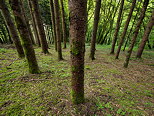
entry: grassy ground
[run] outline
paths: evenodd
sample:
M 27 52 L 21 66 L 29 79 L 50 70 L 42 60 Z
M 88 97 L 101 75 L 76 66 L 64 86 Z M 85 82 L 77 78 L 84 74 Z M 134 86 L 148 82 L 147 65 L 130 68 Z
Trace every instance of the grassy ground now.
M 69 62 L 69 49 L 63 50 L 64 61 L 57 62 L 57 54 L 54 50 L 52 46 L 50 50 L 51 55 L 46 55 L 42 54 L 40 48 L 35 49 L 38 62 L 42 74 L 28 74 L 28 68 L 26 62 L 22 59 L 18 59 L 15 49 L 9 48 L 0 48 L 0 115 L 13 116 L 27 115 L 28 116 L 36 115 L 40 116 L 53 116 L 51 115 L 60 116 L 124 116 L 122 115 L 131 116 L 151 116 L 154 114 L 153 110 L 154 106 L 154 52 L 152 51 L 146 51 L 144 54 L 142 59 L 137 59 L 133 56 L 131 59 L 129 67 L 127 69 L 123 68 L 123 64 L 125 56 L 125 54 L 123 51 L 119 60 L 115 60 L 113 55 L 109 55 L 110 46 L 97 46 L 96 57 L 96 61 L 91 61 L 88 59 L 89 51 L 89 46 L 87 46 L 85 60 L 85 99 L 86 97 L 85 103 L 77 106 L 72 104 L 70 98 L 70 82 L 71 78 Z

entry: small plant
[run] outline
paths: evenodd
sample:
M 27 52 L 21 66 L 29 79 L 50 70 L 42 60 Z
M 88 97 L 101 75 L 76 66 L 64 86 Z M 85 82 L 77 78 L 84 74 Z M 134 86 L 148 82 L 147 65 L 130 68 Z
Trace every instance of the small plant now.
M 126 112 L 119 108 L 117 111 L 117 114 L 122 115 L 122 116 L 126 114 Z

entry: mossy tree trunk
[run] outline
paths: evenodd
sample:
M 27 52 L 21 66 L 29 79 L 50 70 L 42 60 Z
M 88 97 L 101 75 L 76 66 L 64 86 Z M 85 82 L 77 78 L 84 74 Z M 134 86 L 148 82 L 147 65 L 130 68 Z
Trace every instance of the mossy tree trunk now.
M 149 37 L 151 31 L 154 24 L 154 11 L 153 9 L 152 15 L 149 21 L 149 23 L 148 23 L 145 31 L 141 42 L 138 49 L 136 57 L 139 58 L 141 58 L 143 51 L 147 41 L 148 41 L 148 37 Z
M 66 34 L 66 25 L 65 16 L 65 12 L 64 7 L 63 0 L 60 0 L 61 4 L 61 8 L 62 20 L 62 25 L 63 39 L 64 47 L 63 47 L 65 50 L 66 46 L 67 37 Z
M 42 20 L 41 21 L 41 17 L 38 4 L 38 0 L 30 0 L 30 1 L 32 5 L 32 10 L 34 13 L 34 15 L 37 27 L 39 34 L 40 39 L 41 43 L 42 51 L 44 54 L 50 53 L 48 51 L 48 46 L 45 33 Z
M 31 39 L 33 45 L 34 44 L 35 46 L 34 37 L 32 33 L 32 30 L 31 30 L 28 18 L 26 15 L 24 5 L 24 1 L 23 0 L 19 0 L 21 1 L 21 9 L 23 13 L 25 19 L 28 29 L 29 35 Z
M 114 54 L 115 47 L 117 40 L 120 27 L 122 14 L 124 4 L 124 0 L 121 0 L 120 9 L 119 8 L 119 13 L 116 25 L 116 29 L 114 34 L 114 38 L 113 38 L 111 50 L 110 54 Z
M 32 5 L 30 1 L 28 0 L 27 0 L 30 12 L 30 14 L 32 19 L 31 22 L 32 20 L 32 25 L 35 37 L 36 44 L 40 47 L 41 46 L 40 39 L 38 31 L 36 24 L 34 13 L 32 9 Z
M 50 0 L 50 4 L 51 16 L 52 23 L 53 35 L 55 47 L 56 52 L 57 50 L 57 44 L 56 31 L 55 18 L 55 16 L 54 11 L 55 13 L 54 9 L 53 0 Z
M 1 10 L 6 23 L 10 34 L 12 38 L 18 53 L 18 55 L 20 58 L 24 58 L 25 57 L 23 48 L 21 44 L 20 39 L 18 35 L 18 33 L 13 21 L 13 20 L 9 11 L 5 2 L 5 0 L 0 0 L 0 8 Z
M 144 0 L 143 6 L 140 13 L 140 17 L 136 25 L 135 32 L 134 30 L 134 35 L 133 35 L 131 43 L 127 52 L 126 58 L 124 63 L 124 67 L 127 68 L 128 66 L 132 51 L 135 44 L 138 33 L 141 25 L 145 16 L 145 14 L 149 1 L 150 0 Z
M 85 45 L 85 39 L 86 31 L 87 13 L 87 0 L 69 0 L 70 19 L 70 38 L 71 46 L 70 44 L 71 50 L 71 63 L 72 81 L 72 91 L 71 89 L 72 102 L 75 104 L 79 104 L 84 102 L 84 63 Z
M 96 3 L 94 17 L 93 30 L 92 34 L 91 43 L 90 55 L 90 59 L 93 60 L 95 59 L 94 54 L 95 56 L 95 48 L 96 50 L 95 46 L 96 42 L 96 38 L 98 26 L 100 12 L 101 4 L 101 0 L 96 0 Z
M 120 41 L 117 52 L 116 53 L 116 59 L 118 59 L 120 51 L 124 41 L 125 37 L 129 24 L 129 23 L 131 19 L 134 8 L 135 8 L 136 0 L 133 0 L 132 3 L 132 7 L 131 5 L 130 11 L 128 15 L 127 19 L 125 23 L 124 29 L 120 39 Z
M 9 41 L 9 44 L 13 44 L 13 40 L 12 39 L 8 28 L 6 23 L 4 23 L 5 29 L 6 29 Z
M 28 64 L 29 68 L 29 72 L 32 73 L 39 73 L 39 70 L 35 54 L 34 49 L 32 45 L 28 31 L 28 30 L 25 19 L 24 20 L 23 12 L 22 12 L 20 4 L 21 4 L 19 0 L 9 0 L 11 7 L 12 8 L 16 23 L 18 31 L 19 31 L 21 37 L 22 43 L 26 57 Z
M 56 32 L 57 44 L 58 58 L 58 60 L 63 60 L 62 54 L 61 41 L 61 37 L 60 33 L 61 35 L 60 28 L 60 14 L 59 1 L 58 0 L 54 0 L 54 4 L 55 18 Z

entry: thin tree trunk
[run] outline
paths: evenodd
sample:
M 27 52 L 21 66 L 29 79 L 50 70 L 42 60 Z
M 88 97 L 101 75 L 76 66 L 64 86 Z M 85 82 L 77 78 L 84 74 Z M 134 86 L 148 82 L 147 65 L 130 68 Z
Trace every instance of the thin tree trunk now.
M 69 0 L 70 19 L 70 26 L 71 50 L 71 63 L 72 81 L 72 91 L 71 89 L 72 102 L 75 104 L 79 104 L 84 102 L 84 63 L 85 45 L 85 39 L 86 31 L 87 13 L 87 8 L 86 10 L 87 4 L 87 0 Z
M 132 39 L 131 43 L 127 52 L 126 58 L 124 63 L 124 67 L 127 68 L 128 66 L 129 61 L 131 56 L 132 51 L 135 44 L 138 33 L 143 20 L 145 16 L 145 14 L 149 1 L 150 0 L 144 0 L 143 6 L 140 14 L 140 17 L 137 23 L 135 31 L 134 30 L 134 35 Z
M 32 9 L 32 5 L 30 1 L 28 0 L 27 0 L 30 11 L 30 13 L 32 20 L 32 24 L 35 37 L 36 42 L 40 48 L 40 45 L 41 47 L 40 39 L 38 31 L 36 24 L 34 13 Z
M 146 44 L 146 41 L 148 41 L 148 37 L 149 37 L 151 31 L 154 24 L 154 11 L 153 9 L 152 15 L 148 24 L 147 25 L 146 29 L 142 38 L 142 40 L 139 46 L 138 52 L 137 53 L 136 58 L 141 58 L 144 48 Z
M 43 25 L 41 18 L 41 17 L 38 4 L 38 0 L 30 0 L 30 1 L 32 5 L 32 10 L 34 11 L 34 15 L 36 23 L 37 28 L 39 33 L 39 35 L 41 42 L 42 52 L 45 54 L 49 53 L 48 50 L 48 46 L 45 33 Z
M 8 43 L 8 38 L 7 40 L 6 30 L 4 28 L 1 30 L 4 37 L 4 40 L 7 45 Z
M 124 4 L 124 0 L 121 0 L 121 5 L 120 6 L 119 13 L 117 21 L 116 28 L 114 35 L 113 42 L 112 41 L 112 46 L 110 54 L 114 54 L 115 46 L 117 40 L 120 27 L 121 18 Z
M 63 2 L 63 0 L 60 0 L 61 4 L 61 8 L 62 12 L 61 11 L 62 15 L 62 27 L 63 35 L 63 39 L 64 47 L 63 47 L 65 50 L 66 46 L 67 37 L 66 34 L 66 25 L 65 16 L 65 12 Z
M 23 3 L 23 0 L 19 1 L 21 2 L 21 9 L 23 13 L 23 15 L 25 19 L 27 26 L 30 38 L 31 38 L 32 44 L 34 44 L 35 46 L 34 37 L 31 30 L 30 26 L 29 21 L 26 15 L 25 10 Z
M 23 45 L 24 50 L 28 64 L 29 68 L 29 72 L 32 73 L 39 73 L 39 70 L 36 58 L 34 49 L 32 45 L 28 31 L 28 30 L 25 19 L 24 18 L 23 13 L 20 6 L 20 1 L 18 0 L 9 0 L 9 1 L 11 5 L 12 11 L 13 9 L 13 14 L 14 14 L 17 27 L 20 34 Z
M 50 4 L 51 16 L 52 23 L 53 35 L 55 47 L 56 52 L 57 50 L 57 43 L 56 30 L 55 20 L 55 16 L 54 11 L 55 13 L 54 9 L 53 0 L 50 0 Z
M 127 34 L 127 38 L 124 46 L 123 51 L 125 51 L 125 49 L 130 38 L 130 36 L 132 32 L 133 28 L 135 25 L 134 25 L 136 21 L 138 14 L 138 12 L 137 12 L 132 25 L 128 35 Z
M 96 39 L 97 31 L 98 27 L 99 19 L 101 4 L 101 0 L 96 0 L 96 4 L 95 9 L 94 18 L 93 29 L 91 41 L 90 55 L 90 59 L 93 60 L 95 59 L 94 54 L 95 56 L 95 51 L 96 47 L 95 49 Z
M 117 52 L 116 53 L 116 59 L 118 59 L 120 51 L 124 41 L 125 37 L 129 24 L 129 23 L 131 19 L 134 8 L 135 8 L 136 0 L 133 0 L 132 2 L 132 6 L 131 6 L 129 14 L 125 23 L 124 29 L 120 39 L 120 41 Z
M 6 24 L 4 22 L 4 25 L 6 29 L 8 35 L 9 43 L 12 44 L 13 44 L 13 41 L 12 41 L 10 33 L 8 28 Z
M 58 0 L 54 0 L 54 5 L 55 17 L 56 31 L 57 45 L 58 56 L 58 60 L 63 60 L 62 54 L 61 43 L 61 37 L 60 33 L 61 35 L 60 30 L 60 15 L 59 2 Z
M 10 34 L 12 38 L 18 53 L 18 55 L 20 58 L 24 58 L 25 57 L 23 49 L 18 35 L 17 30 L 14 24 L 13 20 L 9 11 L 6 5 L 5 0 L 0 0 L 0 8 L 1 10 L 6 23 Z

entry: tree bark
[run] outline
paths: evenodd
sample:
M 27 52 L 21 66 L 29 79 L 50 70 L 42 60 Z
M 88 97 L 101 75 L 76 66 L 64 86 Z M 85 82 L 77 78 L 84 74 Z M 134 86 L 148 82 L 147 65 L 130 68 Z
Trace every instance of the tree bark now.
M 53 35 L 55 47 L 56 52 L 57 50 L 57 44 L 56 31 L 55 20 L 55 16 L 54 11 L 55 13 L 54 9 L 53 0 L 50 0 L 50 5 L 51 15 L 52 25 Z
M 101 4 L 101 0 L 96 0 L 96 3 L 94 17 L 93 30 L 92 34 L 91 43 L 90 55 L 90 59 L 93 60 L 95 59 L 94 54 L 95 56 L 95 51 L 96 47 L 95 49 L 96 39 L 97 31 L 98 27 L 99 19 Z
M 85 39 L 86 31 L 87 13 L 87 0 L 69 0 L 70 19 L 70 35 L 71 41 L 70 39 L 71 45 L 70 44 L 71 50 L 71 63 L 72 81 L 72 88 L 71 92 L 72 102 L 75 104 L 79 104 L 84 102 L 84 63 L 85 45 Z
M 23 0 L 20 0 L 21 5 L 21 9 L 23 13 L 23 15 L 25 19 L 27 26 L 30 38 L 31 38 L 32 44 L 34 44 L 35 46 L 34 37 L 31 30 L 30 26 L 29 21 L 26 15 L 25 10 L 23 3 Z
M 8 28 L 6 24 L 4 23 L 5 28 L 7 32 L 9 41 L 9 44 L 13 44 L 13 42 Z
M 41 46 L 40 39 L 38 31 L 36 24 L 34 13 L 32 9 L 32 5 L 30 1 L 28 0 L 27 0 L 30 11 L 30 13 L 32 20 L 32 24 L 35 37 L 36 43 L 39 47 Z
M 18 30 L 20 34 L 23 45 L 24 50 L 28 64 L 29 68 L 29 72 L 32 73 L 39 73 L 39 70 L 36 58 L 34 49 L 33 48 L 32 43 L 30 39 L 29 32 L 28 34 L 28 29 L 26 25 L 26 22 L 23 15 L 20 5 L 21 4 L 19 0 L 9 0 L 11 7 L 13 11 L 13 15 L 14 14 L 17 27 Z
M 125 23 L 124 29 L 120 39 L 120 41 L 117 52 L 116 53 L 116 59 L 118 59 L 120 51 L 124 41 L 125 37 L 129 24 L 129 23 L 131 19 L 134 8 L 135 8 L 136 0 L 133 0 L 132 2 L 132 6 L 131 6 L 129 14 Z
M 35 22 L 36 20 L 36 25 L 38 30 L 41 43 L 42 51 L 44 54 L 50 53 L 48 51 L 48 46 L 45 33 L 43 25 L 41 18 L 41 17 L 38 4 L 38 0 L 30 0 L 30 1 L 32 5 L 32 11 L 34 12 Z
M 118 35 L 120 27 L 121 18 L 124 4 L 124 0 L 121 0 L 121 5 L 120 6 L 119 13 L 116 26 L 116 30 L 115 31 L 113 40 L 110 54 L 114 54 L 115 45 L 117 40 Z
M 126 58 L 124 63 L 124 67 L 127 68 L 128 66 L 132 51 L 135 44 L 138 33 L 143 20 L 145 16 L 145 14 L 149 1 L 150 0 L 144 0 L 143 6 L 140 14 L 140 17 L 137 23 L 136 28 L 134 32 L 134 35 L 132 39 L 131 43 L 127 52 Z
M 66 25 L 65 16 L 65 12 L 63 2 L 63 0 L 60 0 L 61 4 L 61 8 L 62 12 L 61 11 L 62 17 L 62 25 L 63 39 L 64 47 L 63 47 L 65 50 L 66 46 L 67 37 L 66 34 Z
M 61 43 L 61 36 L 60 33 L 61 35 L 60 30 L 60 13 L 59 9 L 60 11 L 59 6 L 59 1 L 58 0 L 54 0 L 54 4 L 55 18 L 56 32 L 57 44 L 58 58 L 58 60 L 63 60 L 62 54 Z
M 138 51 L 136 57 L 137 58 L 141 58 L 143 51 L 147 41 L 148 41 L 148 37 L 149 37 L 151 31 L 154 24 L 154 11 L 153 9 L 152 15 L 150 19 L 148 24 L 147 25 L 146 29 L 142 38 L 142 40 L 139 46 Z
M 5 20 L 5 22 L 8 28 L 10 34 L 12 38 L 14 43 L 17 50 L 18 55 L 20 58 L 24 58 L 25 57 L 23 49 L 21 44 L 20 39 L 18 35 L 18 33 L 13 21 L 13 20 L 9 11 L 6 5 L 5 0 L 0 0 L 0 8 L 2 12 L 3 16 Z

